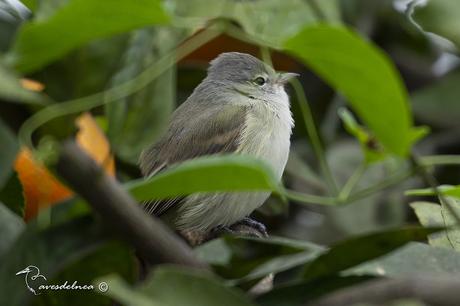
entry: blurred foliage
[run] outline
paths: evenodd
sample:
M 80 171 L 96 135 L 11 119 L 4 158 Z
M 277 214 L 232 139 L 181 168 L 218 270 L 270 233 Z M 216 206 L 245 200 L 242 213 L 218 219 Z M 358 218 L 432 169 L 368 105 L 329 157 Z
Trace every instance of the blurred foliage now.
M 112 305 L 113 301 L 126 305 L 301 305 L 349 286 L 388 276 L 397 278 L 413 275 L 447 275 L 460 273 L 459 232 L 460 198 L 459 84 L 460 3 L 450 0 L 409 1 L 405 0 L 189 0 L 145 0 L 139 1 L 109 0 L 0 0 L 0 237 L 0 305 Z M 138 201 L 187 195 L 194 192 L 268 190 L 275 195 L 254 215 L 266 223 L 273 237 L 261 239 L 224 236 L 194 248 L 194 254 L 213 268 L 210 273 L 163 265 L 144 275 L 131 244 L 120 241 L 78 195 L 44 210 L 28 223 L 23 222 L 24 196 L 14 165 L 17 151 L 27 144 L 41 160 L 52 161 L 61 140 L 74 134 L 73 117 L 90 110 L 108 136 L 116 160 L 117 178 Z M 161 136 L 173 111 L 203 79 L 209 61 L 225 50 L 252 53 L 280 70 L 291 70 L 302 74 L 298 81 L 292 82 L 289 91 L 296 125 L 288 164 L 281 185 L 263 162 L 244 156 L 205 157 L 187 162 L 145 181 L 136 166 L 140 152 Z M 30 265 L 38 266 L 50 285 L 76 281 L 96 287 L 89 292 L 58 290 L 35 296 L 25 287 L 24 274 L 14 275 Z M 256 296 L 252 294 L 269 276 L 274 276 L 273 288 Z M 424 305 L 409 298 L 389 305 Z M 102 281 L 109 285 L 106 293 L 98 289 Z

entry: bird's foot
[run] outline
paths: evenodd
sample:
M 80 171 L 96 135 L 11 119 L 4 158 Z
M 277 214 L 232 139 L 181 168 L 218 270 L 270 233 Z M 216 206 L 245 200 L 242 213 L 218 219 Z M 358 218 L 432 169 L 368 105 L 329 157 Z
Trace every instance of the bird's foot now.
M 242 235 L 249 236 L 253 236 L 259 238 L 264 238 L 268 237 L 267 229 L 266 228 L 264 224 L 248 217 L 245 217 L 245 218 L 241 220 L 230 226 L 230 228 L 232 231 Z

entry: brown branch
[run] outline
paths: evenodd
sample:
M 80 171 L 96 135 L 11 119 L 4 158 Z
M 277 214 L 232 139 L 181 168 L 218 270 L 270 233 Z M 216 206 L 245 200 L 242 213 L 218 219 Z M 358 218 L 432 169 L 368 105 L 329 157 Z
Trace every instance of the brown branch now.
M 151 263 L 171 263 L 202 268 L 206 268 L 206 265 L 196 259 L 191 250 L 185 243 L 159 220 L 147 215 L 138 204 L 123 188 L 115 179 L 108 175 L 73 141 L 65 141 L 62 147 L 56 169 L 59 175 L 97 211 L 106 222 L 136 248 L 143 257 Z
M 455 306 L 459 305 L 460 297 L 460 278 L 452 276 L 444 276 L 442 277 L 419 277 L 396 279 L 382 279 L 370 281 L 354 286 L 340 290 L 307 304 L 307 306 L 333 306 L 352 305 L 360 303 L 368 303 L 374 305 L 382 305 L 395 300 L 406 298 L 414 298 L 429 305 L 444 306 Z

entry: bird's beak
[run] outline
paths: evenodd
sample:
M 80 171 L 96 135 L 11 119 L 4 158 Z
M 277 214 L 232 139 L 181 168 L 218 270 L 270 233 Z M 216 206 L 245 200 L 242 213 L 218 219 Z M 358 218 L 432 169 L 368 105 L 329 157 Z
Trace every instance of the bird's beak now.
M 30 272 L 30 269 L 28 268 L 26 268 L 16 273 L 16 275 L 18 275 Z
M 284 85 L 285 84 L 291 79 L 300 75 L 296 73 L 287 72 L 285 73 L 281 73 L 279 74 L 277 82 L 280 84 Z

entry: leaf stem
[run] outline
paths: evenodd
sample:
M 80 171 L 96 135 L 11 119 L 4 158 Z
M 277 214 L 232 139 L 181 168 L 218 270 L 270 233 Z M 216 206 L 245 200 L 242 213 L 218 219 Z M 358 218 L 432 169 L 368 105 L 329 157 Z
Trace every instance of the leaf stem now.
M 350 195 L 350 194 L 356 186 L 357 184 L 360 180 L 365 172 L 367 168 L 367 164 L 364 162 L 362 162 L 349 178 L 340 191 L 338 197 L 339 201 L 344 201 L 348 199 Z
M 302 116 L 304 120 L 305 126 L 311 142 L 313 149 L 318 160 L 320 165 L 321 170 L 328 185 L 330 192 L 335 196 L 338 192 L 338 188 L 337 186 L 325 157 L 325 153 L 318 132 L 316 128 L 311 110 L 300 81 L 294 78 L 291 82 L 297 97 L 298 103 L 301 110 Z

